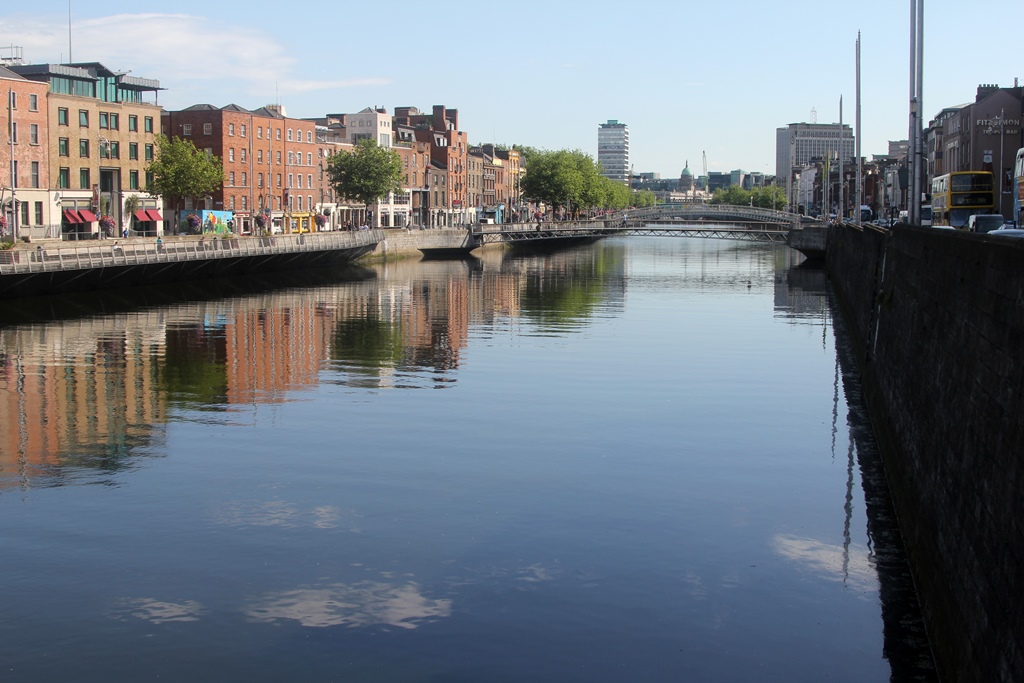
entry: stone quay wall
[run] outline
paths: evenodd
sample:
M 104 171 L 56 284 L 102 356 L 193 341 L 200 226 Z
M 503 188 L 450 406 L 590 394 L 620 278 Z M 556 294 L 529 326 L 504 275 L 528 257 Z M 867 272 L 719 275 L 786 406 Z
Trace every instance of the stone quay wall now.
M 891 231 L 842 225 L 830 228 L 826 262 L 856 346 L 866 401 L 882 453 L 886 473 L 940 676 L 943 681 L 998 682 L 1024 681 L 1024 443 L 1024 240 L 916 227 L 898 227 Z

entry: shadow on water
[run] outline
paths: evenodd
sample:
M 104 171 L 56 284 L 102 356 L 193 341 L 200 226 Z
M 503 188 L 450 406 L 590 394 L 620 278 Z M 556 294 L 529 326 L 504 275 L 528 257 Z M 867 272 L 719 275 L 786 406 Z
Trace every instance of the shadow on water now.
M 125 288 L 0 300 L 0 327 L 44 321 L 63 320 L 127 312 L 187 302 L 211 301 L 291 288 L 301 288 L 370 280 L 376 277 L 376 271 L 356 265 L 247 275 Z
M 885 474 L 884 467 L 862 396 L 862 389 L 852 341 L 824 271 L 814 265 L 790 270 L 791 283 L 808 291 L 818 289 L 825 295 L 833 326 L 837 358 L 836 393 L 838 398 L 840 380 L 848 408 L 847 423 L 851 440 L 846 525 L 850 524 L 850 497 L 852 493 L 854 458 L 860 474 L 865 502 L 870 558 L 877 571 L 883 624 L 883 655 L 892 668 L 891 682 L 937 682 L 938 678 L 932 654 Z

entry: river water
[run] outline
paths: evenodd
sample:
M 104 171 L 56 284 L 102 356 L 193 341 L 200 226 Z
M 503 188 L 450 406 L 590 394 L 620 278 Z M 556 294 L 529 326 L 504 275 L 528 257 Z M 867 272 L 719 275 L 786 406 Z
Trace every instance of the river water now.
M 542 255 L 489 252 L 467 261 L 406 261 L 348 270 L 7 302 L 0 311 L 0 681 L 344 681 L 348 682 L 931 681 L 935 674 L 842 328 L 824 272 L 795 267 L 800 257 L 786 247 L 693 239 L 625 237 Z

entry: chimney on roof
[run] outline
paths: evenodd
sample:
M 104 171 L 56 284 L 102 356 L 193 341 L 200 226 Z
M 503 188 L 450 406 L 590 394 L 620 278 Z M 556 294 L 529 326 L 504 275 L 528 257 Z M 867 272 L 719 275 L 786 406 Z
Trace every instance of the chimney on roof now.
M 283 117 L 287 117 L 284 106 L 280 104 L 267 104 L 266 109 Z
M 980 84 L 977 89 L 976 102 L 979 102 L 993 94 L 999 90 L 999 86 L 995 84 Z

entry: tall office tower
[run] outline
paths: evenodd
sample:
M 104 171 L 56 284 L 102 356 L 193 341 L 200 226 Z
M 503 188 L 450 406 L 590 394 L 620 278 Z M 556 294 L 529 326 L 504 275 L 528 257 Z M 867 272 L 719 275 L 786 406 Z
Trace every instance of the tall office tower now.
M 843 124 L 841 130 L 839 124 L 793 123 L 786 127 L 777 129 L 777 151 L 776 176 L 780 183 L 790 177 L 794 169 L 806 166 L 813 158 L 840 157 L 844 164 L 854 163 L 855 147 L 853 132 L 848 125 Z
M 629 150 L 629 137 L 628 126 L 615 120 L 610 120 L 604 124 L 600 124 L 598 134 L 598 161 L 603 168 L 603 175 L 608 178 L 628 185 L 630 181 Z

